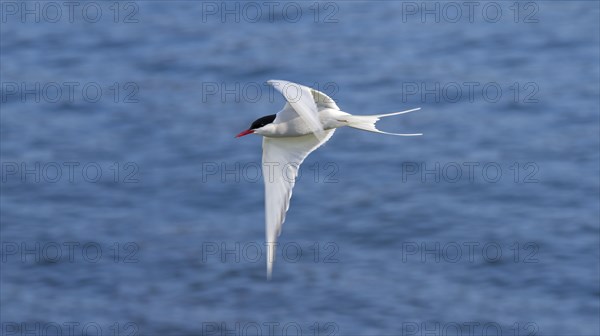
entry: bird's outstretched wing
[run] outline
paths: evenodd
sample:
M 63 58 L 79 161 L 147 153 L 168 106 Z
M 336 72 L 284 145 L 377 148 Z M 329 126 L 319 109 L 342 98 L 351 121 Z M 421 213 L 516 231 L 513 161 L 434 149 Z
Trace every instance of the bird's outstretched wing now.
M 284 138 L 263 137 L 263 155 L 262 160 L 263 176 L 265 187 L 265 213 L 267 256 L 267 278 L 271 278 L 276 248 L 275 244 L 280 233 L 290 201 L 293 189 L 300 165 L 309 154 L 327 141 L 334 133 L 335 129 L 323 131 L 324 139 L 318 139 L 314 134 L 310 134 L 298 137 Z
M 286 107 L 279 113 L 288 113 L 294 111 L 302 118 L 316 137 L 321 141 L 325 136 L 325 132 L 319 118 L 318 112 L 319 108 L 330 108 L 339 110 L 339 108 L 332 99 L 323 93 L 308 87 L 287 81 L 279 80 L 269 80 L 267 83 L 271 85 L 283 95 L 287 102 Z M 282 118 L 291 119 L 291 118 L 281 115 Z M 293 109 L 287 108 L 289 104 Z

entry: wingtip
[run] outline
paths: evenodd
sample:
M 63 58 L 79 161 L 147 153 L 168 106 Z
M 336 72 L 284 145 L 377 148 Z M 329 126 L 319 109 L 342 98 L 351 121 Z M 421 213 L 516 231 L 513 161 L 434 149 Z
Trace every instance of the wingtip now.
M 401 111 L 404 113 L 408 113 L 417 111 L 421 110 L 421 107 L 417 107 L 417 108 L 410 109 L 405 111 Z
M 283 80 L 275 79 L 271 79 L 266 81 L 267 83 L 268 84 L 272 86 L 276 86 L 277 84 L 282 82 L 289 83 L 290 83 L 290 82 Z
M 272 240 L 267 238 L 267 242 L 265 243 L 267 248 L 267 258 L 266 262 L 267 280 L 270 281 L 272 277 L 272 273 L 274 261 L 275 249 L 275 243 L 273 243 L 274 239 Z
M 415 136 L 422 136 L 423 134 L 424 133 L 408 134 L 393 133 L 381 132 L 379 133 L 386 134 L 400 136 L 410 137 Z

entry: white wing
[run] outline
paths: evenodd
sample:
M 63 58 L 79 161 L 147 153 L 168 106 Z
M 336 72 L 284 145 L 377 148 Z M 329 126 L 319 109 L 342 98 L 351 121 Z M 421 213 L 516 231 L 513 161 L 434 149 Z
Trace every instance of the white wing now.
M 269 80 L 267 83 L 271 85 L 281 93 L 288 102 L 282 111 L 278 113 L 278 117 L 287 120 L 294 118 L 296 115 L 287 115 L 294 111 L 302 118 L 316 137 L 320 140 L 324 140 L 325 133 L 318 114 L 319 108 L 330 108 L 340 110 L 332 99 L 323 93 L 305 86 L 287 81 L 279 80 Z
M 281 228 L 287 211 L 300 164 L 309 154 L 327 141 L 333 134 L 335 129 L 323 131 L 324 137 L 321 141 L 313 134 L 298 137 L 282 138 L 263 137 L 263 153 L 262 164 L 265 187 L 265 211 L 267 254 L 267 276 L 270 280 L 274 261 L 277 238 L 281 232 Z

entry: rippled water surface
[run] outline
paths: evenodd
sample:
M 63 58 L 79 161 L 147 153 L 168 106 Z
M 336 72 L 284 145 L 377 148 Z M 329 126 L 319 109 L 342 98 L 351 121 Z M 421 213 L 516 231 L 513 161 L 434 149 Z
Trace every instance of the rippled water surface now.
M 245 4 L 183 1 L 90 2 L 75 8 L 72 23 L 64 3 L 54 3 L 63 13 L 57 20 L 47 2 L 27 2 L 27 8 L 42 14 L 21 16 L 22 2 L 4 2 L 1 29 L 1 145 L 2 333 L 66 334 L 71 321 L 80 335 L 91 325 L 101 328 L 102 334 L 189 335 L 295 334 L 299 327 L 304 335 L 424 335 L 428 330 L 437 335 L 466 334 L 541 335 L 599 335 L 599 284 L 599 2 L 573 1 L 477 4 L 471 17 L 463 3 L 460 19 L 443 3 L 430 2 L 432 14 L 419 2 L 277 3 L 272 10 L 264 3 Z M 263 185 L 260 174 L 261 142 L 258 136 L 232 137 L 260 116 L 277 112 L 284 101 L 264 84 L 274 77 L 317 87 L 332 96 L 343 110 L 358 114 L 374 114 L 421 107 L 422 111 L 384 120 L 383 130 L 408 133 L 423 132 L 423 137 L 401 138 L 343 129 L 304 162 L 280 241 L 272 282 L 265 280 Z M 101 9 L 97 22 L 92 12 Z

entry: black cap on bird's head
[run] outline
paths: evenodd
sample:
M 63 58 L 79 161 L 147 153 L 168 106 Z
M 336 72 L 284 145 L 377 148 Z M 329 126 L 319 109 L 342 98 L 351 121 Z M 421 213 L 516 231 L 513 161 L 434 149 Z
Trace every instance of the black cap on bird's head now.
M 237 138 L 250 134 L 254 133 L 254 130 L 262 127 L 271 123 L 275 120 L 276 116 L 276 114 L 272 114 L 274 115 L 270 115 L 262 117 L 254 121 L 251 125 L 249 129 L 242 132 L 235 137 Z

